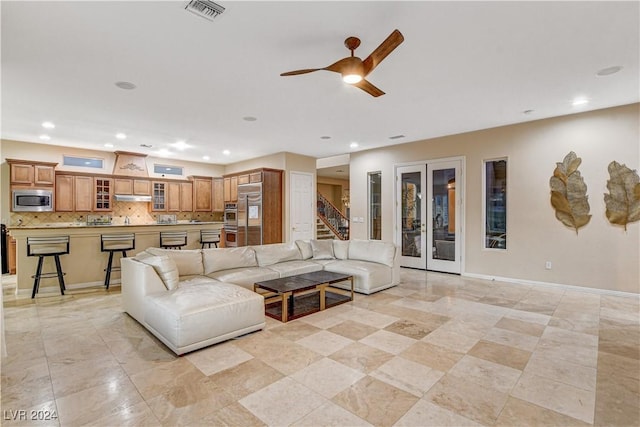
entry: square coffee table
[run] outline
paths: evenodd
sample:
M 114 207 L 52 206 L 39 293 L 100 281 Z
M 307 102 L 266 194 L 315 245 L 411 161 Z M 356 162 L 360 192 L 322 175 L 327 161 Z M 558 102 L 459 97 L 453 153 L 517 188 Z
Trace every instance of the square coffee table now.
M 254 291 L 265 297 L 265 315 L 285 322 L 353 300 L 354 292 L 353 276 L 325 271 L 317 271 L 276 279 L 258 282 L 254 283 Z M 350 281 L 350 291 L 330 286 L 343 281 Z

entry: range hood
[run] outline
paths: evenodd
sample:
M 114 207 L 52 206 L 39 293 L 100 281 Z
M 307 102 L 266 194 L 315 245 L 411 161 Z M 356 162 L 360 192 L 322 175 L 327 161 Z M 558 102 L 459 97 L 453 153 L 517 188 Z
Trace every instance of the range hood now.
M 148 195 L 123 195 L 116 194 L 114 197 L 116 201 L 131 202 L 150 202 L 152 201 L 152 197 Z

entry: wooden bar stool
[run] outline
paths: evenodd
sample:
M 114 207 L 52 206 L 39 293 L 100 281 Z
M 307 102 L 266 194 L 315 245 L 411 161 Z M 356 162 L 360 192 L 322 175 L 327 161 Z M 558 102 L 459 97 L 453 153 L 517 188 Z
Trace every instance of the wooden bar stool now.
M 106 273 L 104 285 L 109 290 L 111 271 L 120 271 L 120 267 L 113 267 L 113 256 L 115 252 L 122 252 L 122 257 L 127 258 L 126 251 L 135 249 L 135 233 L 124 233 L 120 234 L 105 234 L 101 235 L 101 252 L 109 252 L 109 256 L 107 268 L 104 270 Z
M 213 243 L 217 249 L 221 234 L 219 230 L 200 230 L 200 238 L 201 248 L 204 249 L 206 244 L 209 249 Z
M 160 244 L 161 248 L 170 249 L 181 249 L 182 247 L 187 245 L 187 231 L 171 231 L 169 232 L 160 232 Z
M 69 236 L 49 236 L 47 237 L 27 237 L 27 256 L 36 256 L 39 258 L 35 275 L 31 276 L 34 280 L 32 295 L 32 300 L 38 292 L 41 278 L 48 278 L 57 277 L 62 296 L 66 289 L 63 276 L 66 274 L 62 271 L 59 255 L 69 254 Z M 53 256 L 56 264 L 56 272 L 42 273 L 43 261 L 46 256 Z

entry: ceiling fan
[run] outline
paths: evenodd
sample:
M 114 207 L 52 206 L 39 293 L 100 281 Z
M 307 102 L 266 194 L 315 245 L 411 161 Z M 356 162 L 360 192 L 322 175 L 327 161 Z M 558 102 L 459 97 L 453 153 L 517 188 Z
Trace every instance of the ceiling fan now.
M 404 41 L 403 35 L 396 29 L 364 60 L 354 56 L 354 50 L 360 45 L 361 41 L 356 37 L 348 37 L 343 44 L 351 51 L 351 56 L 342 59 L 324 68 L 304 69 L 282 73 L 281 76 L 289 76 L 303 74 L 323 70 L 340 73 L 344 81 L 363 90 L 371 95 L 375 97 L 381 96 L 385 93 L 364 78 L 372 72 L 379 63 Z

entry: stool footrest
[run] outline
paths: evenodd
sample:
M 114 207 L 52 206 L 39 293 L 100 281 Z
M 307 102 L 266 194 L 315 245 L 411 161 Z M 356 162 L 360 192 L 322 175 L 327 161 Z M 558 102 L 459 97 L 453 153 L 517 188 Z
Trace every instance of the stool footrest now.
M 32 275 L 31 278 L 37 278 L 35 277 L 44 278 L 50 278 L 57 277 L 59 276 L 57 272 L 50 272 L 48 273 L 43 273 L 38 276 L 36 275 Z M 67 274 L 66 273 L 62 273 L 63 276 Z

